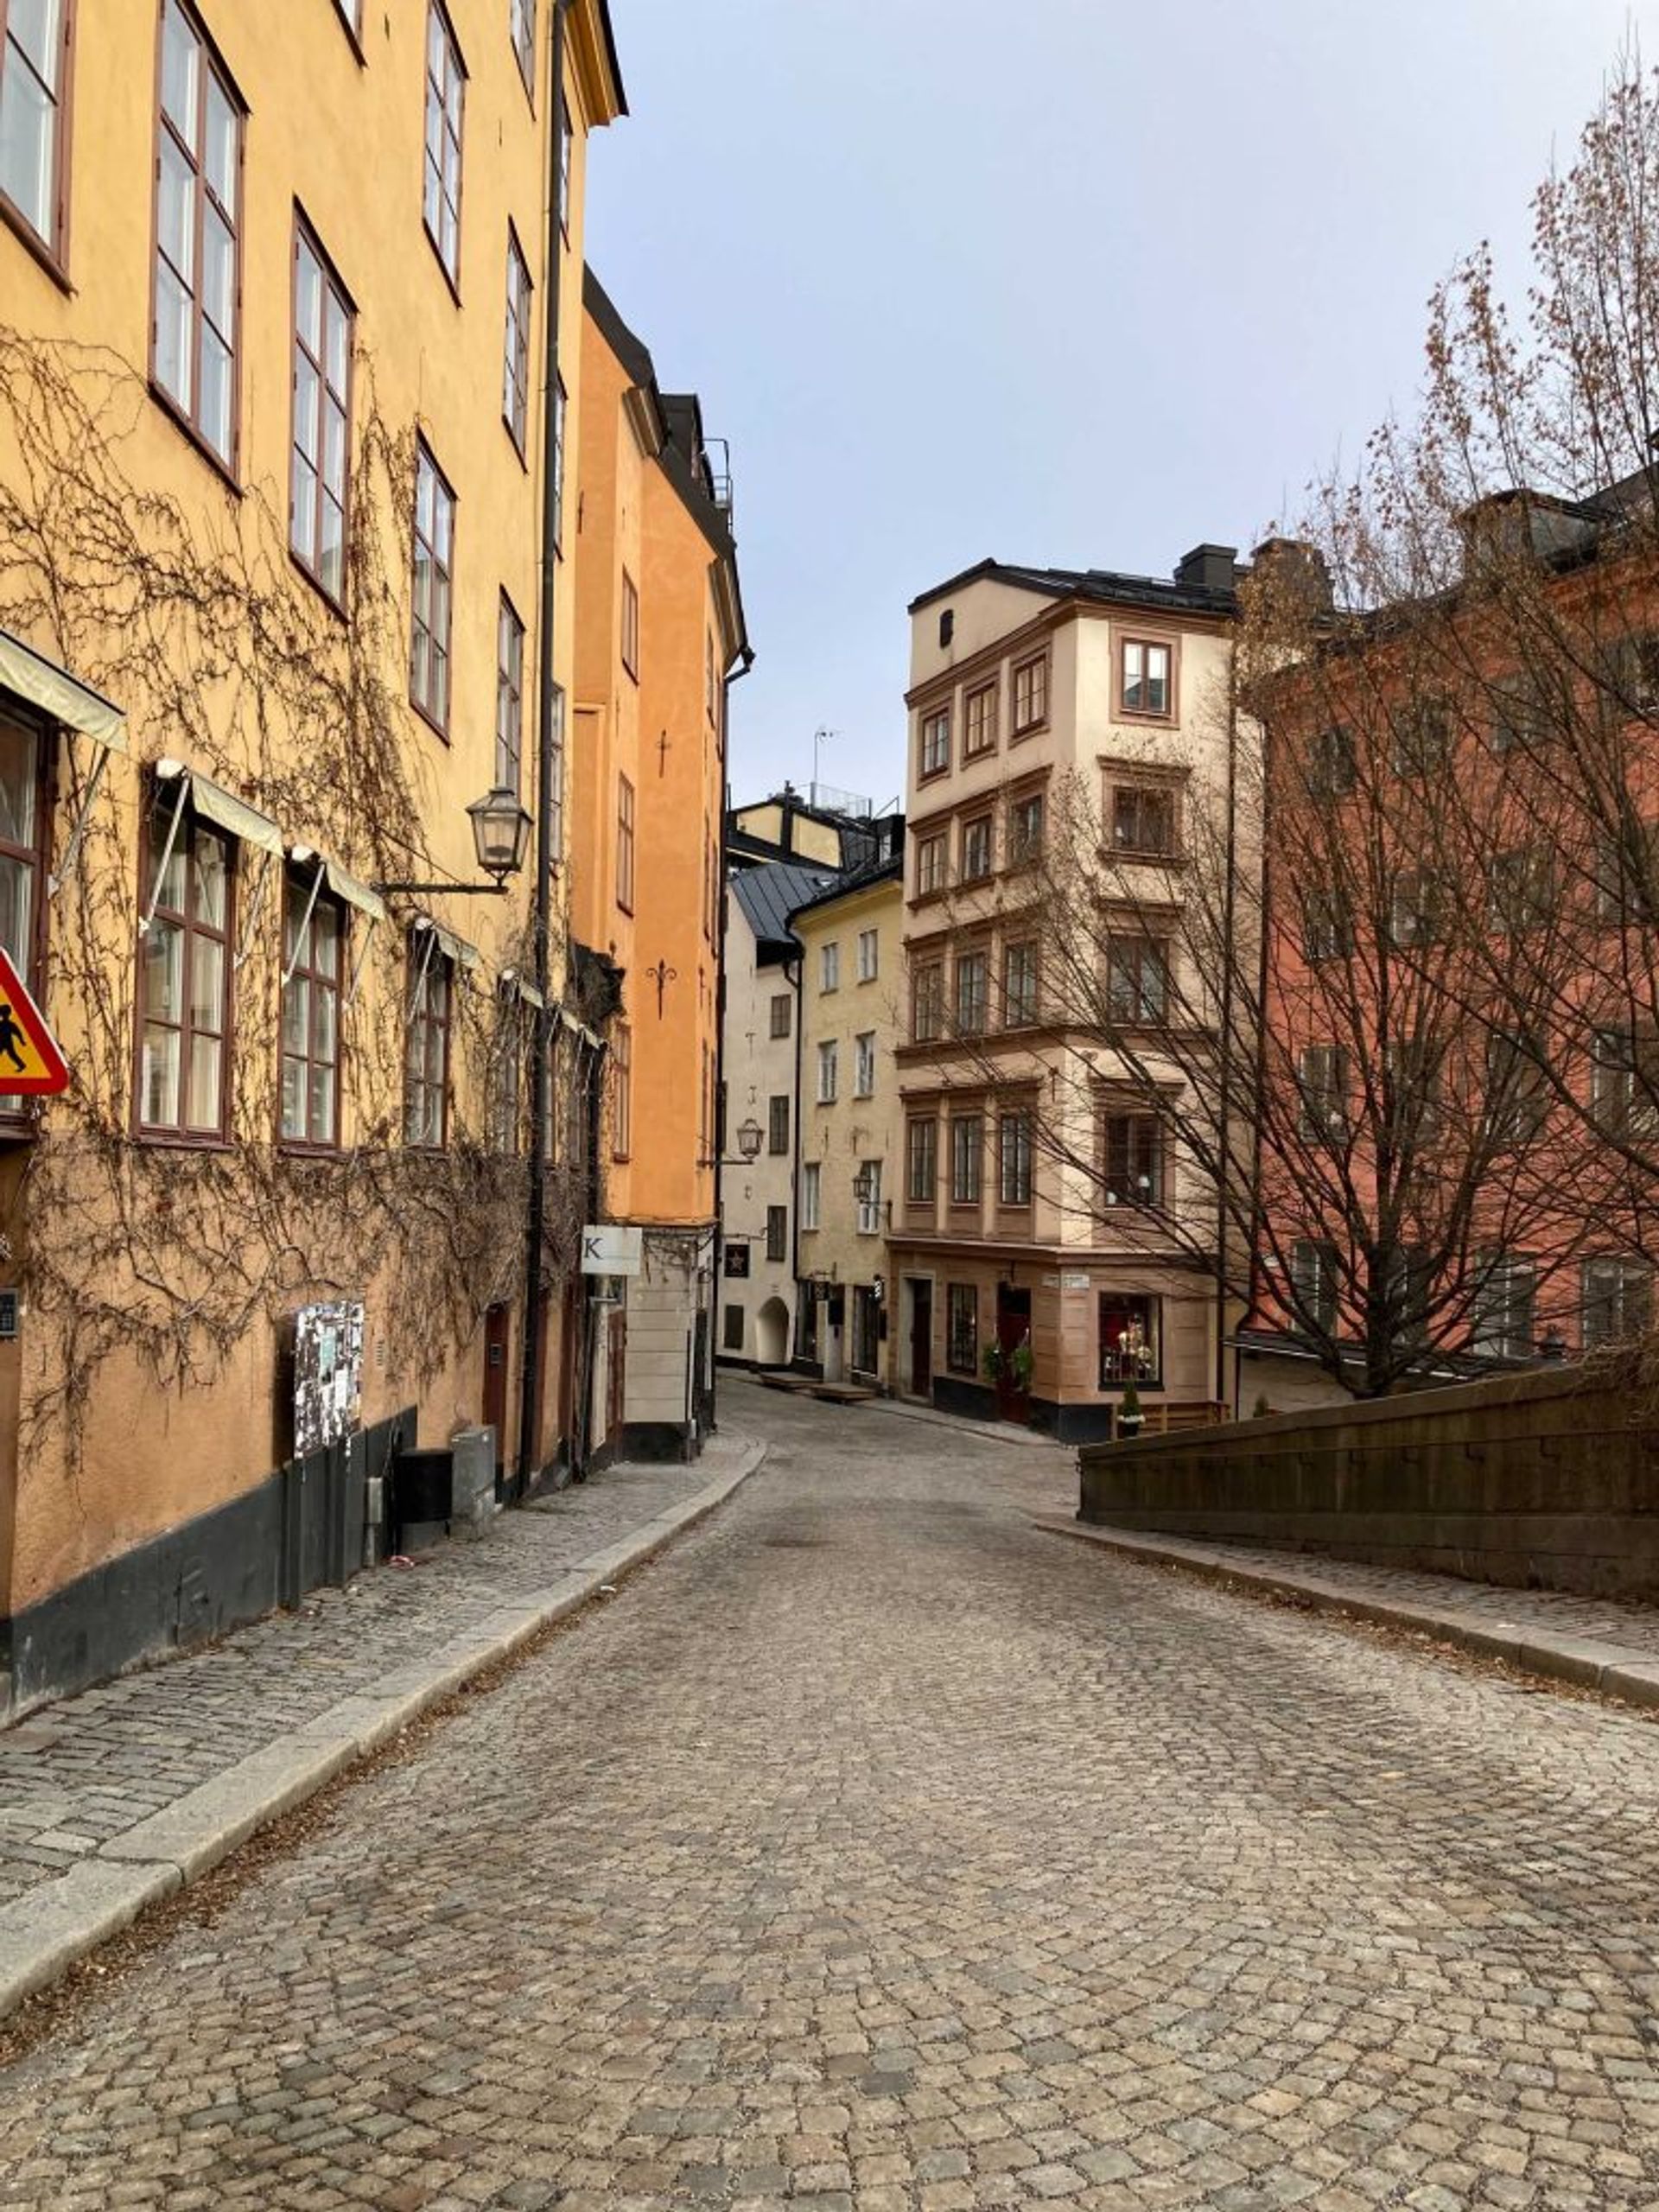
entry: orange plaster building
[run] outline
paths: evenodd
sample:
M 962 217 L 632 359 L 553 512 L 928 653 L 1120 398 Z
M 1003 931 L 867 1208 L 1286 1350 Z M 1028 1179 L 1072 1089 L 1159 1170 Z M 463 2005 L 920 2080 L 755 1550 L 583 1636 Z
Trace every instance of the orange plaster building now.
M 570 779 L 572 938 L 619 974 L 621 1002 L 609 1026 L 610 1083 L 601 1150 L 605 1217 L 641 1230 L 639 1271 L 604 1290 L 594 1332 L 594 1436 L 631 1458 L 694 1456 L 712 1418 L 714 1265 L 716 1243 L 722 840 L 728 683 L 750 663 L 727 487 L 710 461 L 696 397 L 663 393 L 651 357 L 589 271 L 585 282 L 582 371 L 584 397 L 578 458 L 575 729 Z

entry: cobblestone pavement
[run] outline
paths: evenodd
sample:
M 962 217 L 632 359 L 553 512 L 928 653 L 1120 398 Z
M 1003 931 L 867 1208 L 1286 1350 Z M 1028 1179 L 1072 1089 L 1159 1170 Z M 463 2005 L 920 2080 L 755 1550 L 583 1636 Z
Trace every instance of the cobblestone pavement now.
M 1153 1530 L 1129 1532 L 1175 1549 L 1184 1545 L 1238 1567 L 1292 1575 L 1307 1574 L 1360 1600 L 1384 1600 L 1424 1609 L 1456 1611 L 1495 1629 L 1507 1625 L 1543 1634 L 1607 1643 L 1659 1657 L 1659 1608 L 1617 1599 L 1599 1599 L 1557 1592 L 1503 1588 L 1438 1573 L 1336 1560 L 1321 1553 L 1261 1546 L 1209 1536 L 1167 1538 Z
M 529 1591 L 546 1586 L 564 1568 L 601 1550 L 710 1481 L 714 1469 L 696 1466 L 614 1467 L 590 1483 L 558 1492 L 531 1510 L 499 1516 L 477 1541 L 434 1548 L 409 1569 L 380 1568 L 343 1589 L 315 1592 L 297 1611 L 276 1614 L 208 1648 L 127 1675 L 31 1714 L 0 1735 L 0 1906 L 49 1880 L 187 1792 Z
M 776 1402 L 734 1385 L 731 1417 L 775 1440 L 768 1466 L 607 1610 L 550 1644 L 397 1763 L 344 1793 L 293 1854 L 259 1866 L 211 1925 L 185 1926 L 0 2081 L 0 2202 L 48 2209 L 377 2206 L 385 2212 L 559 2205 L 567 2212 L 745 2206 L 751 2212 L 950 2212 L 978 2206 L 1283 2208 L 1659 2207 L 1659 1728 L 1062 1542 L 1028 1527 L 1057 1482 L 1047 1459 L 872 1414 Z

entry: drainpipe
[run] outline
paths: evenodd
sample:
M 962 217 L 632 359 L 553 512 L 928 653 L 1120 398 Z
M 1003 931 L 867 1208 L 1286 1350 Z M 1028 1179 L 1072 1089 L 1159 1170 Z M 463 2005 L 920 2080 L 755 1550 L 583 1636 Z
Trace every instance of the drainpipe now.
M 1218 1164 L 1216 1288 L 1215 1395 L 1224 1406 L 1227 1396 L 1226 1321 L 1228 1298 L 1229 1188 L 1230 1174 L 1230 1124 L 1234 1004 L 1233 965 L 1236 919 L 1237 712 L 1236 661 L 1230 671 L 1227 736 L 1225 861 L 1220 1059 L 1218 1087 Z
M 531 1134 L 525 1236 L 524 1316 L 516 1497 L 522 1497 L 534 1483 L 541 1410 L 545 1306 L 542 1279 L 542 1255 L 547 1211 L 546 1131 L 551 1106 L 549 1057 L 553 1013 L 549 1002 L 553 880 L 558 860 L 552 849 L 555 742 L 563 705 L 553 675 L 559 524 L 551 494 L 553 462 L 557 436 L 563 247 L 563 81 L 568 0 L 554 0 L 550 28 L 550 139 L 542 461 L 543 503 L 538 648 L 537 777 L 536 814 L 536 869 L 532 938 L 533 976 L 541 1001 L 532 1022 Z
M 709 1433 L 718 1432 L 718 1340 L 723 1298 L 723 1232 L 725 1153 L 728 1118 L 725 1090 L 727 989 L 727 905 L 728 884 L 728 832 L 731 804 L 728 775 L 730 694 L 734 684 L 752 671 L 753 655 L 746 646 L 742 665 L 723 677 L 720 732 L 719 785 L 721 798 L 718 895 L 717 899 L 715 1157 L 715 1230 L 712 1243 L 713 1281 L 709 1310 L 710 1342 L 708 1346 Z

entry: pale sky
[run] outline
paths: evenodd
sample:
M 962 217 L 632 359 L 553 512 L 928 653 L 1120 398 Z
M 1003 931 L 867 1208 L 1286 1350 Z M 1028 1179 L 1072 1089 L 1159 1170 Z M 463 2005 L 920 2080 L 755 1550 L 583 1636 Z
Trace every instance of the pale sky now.
M 902 793 L 909 600 L 982 557 L 1167 575 L 1184 550 L 1205 539 L 1249 548 L 1313 474 L 1415 391 L 1427 294 L 1464 251 L 1490 237 L 1509 283 L 1524 282 L 1529 195 L 1555 153 L 1567 157 L 1629 30 L 1659 60 L 1659 0 L 612 0 L 632 116 L 592 142 L 588 255 L 624 316 L 652 347 L 664 388 L 700 391 L 709 432 L 732 443 L 740 563 L 757 666 L 733 694 L 733 797 L 810 780 L 818 728 L 822 779 L 883 801 Z

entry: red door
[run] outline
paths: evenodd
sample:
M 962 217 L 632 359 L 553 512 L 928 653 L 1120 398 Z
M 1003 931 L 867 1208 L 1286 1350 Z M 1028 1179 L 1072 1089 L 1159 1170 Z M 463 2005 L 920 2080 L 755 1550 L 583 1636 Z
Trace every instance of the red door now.
M 1024 1351 L 1028 1356 L 1030 1344 L 1031 1292 L 1000 1283 L 997 1298 L 997 1343 L 1001 1355 L 997 1370 L 997 1394 L 999 1418 L 1027 1425 L 1030 1418 L 1029 1386 L 1015 1380 L 1015 1353 Z

